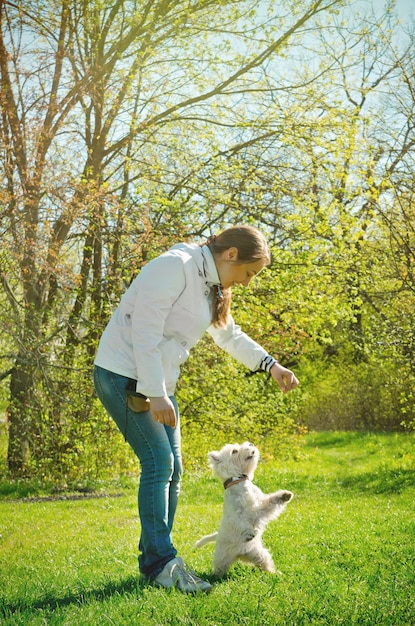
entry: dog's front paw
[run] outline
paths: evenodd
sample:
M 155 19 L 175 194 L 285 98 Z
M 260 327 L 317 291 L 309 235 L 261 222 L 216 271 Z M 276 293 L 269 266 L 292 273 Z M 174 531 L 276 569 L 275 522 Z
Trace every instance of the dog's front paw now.
M 282 504 L 287 503 L 292 499 L 294 495 L 292 492 L 285 490 L 280 490 L 274 494 L 274 500 L 276 504 Z

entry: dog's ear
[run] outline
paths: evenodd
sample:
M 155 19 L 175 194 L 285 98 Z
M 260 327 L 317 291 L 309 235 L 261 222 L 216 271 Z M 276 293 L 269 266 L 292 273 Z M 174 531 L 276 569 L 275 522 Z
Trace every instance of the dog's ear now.
M 213 451 L 208 453 L 208 458 L 211 465 L 213 466 L 219 463 L 220 461 L 219 451 Z

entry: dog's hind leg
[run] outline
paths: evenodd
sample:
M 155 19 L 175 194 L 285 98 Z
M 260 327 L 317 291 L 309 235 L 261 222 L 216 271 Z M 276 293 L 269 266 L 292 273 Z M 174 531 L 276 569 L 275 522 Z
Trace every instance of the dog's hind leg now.
M 269 551 L 263 546 L 256 546 L 255 549 L 251 550 L 242 556 L 241 559 L 247 561 L 251 563 L 257 567 L 265 571 L 272 573 L 276 573 L 276 571 L 273 559 Z
M 230 567 L 237 559 L 236 555 L 231 552 L 227 549 L 216 544 L 216 547 L 213 559 L 213 567 L 215 576 L 219 578 L 223 577 L 228 571 Z

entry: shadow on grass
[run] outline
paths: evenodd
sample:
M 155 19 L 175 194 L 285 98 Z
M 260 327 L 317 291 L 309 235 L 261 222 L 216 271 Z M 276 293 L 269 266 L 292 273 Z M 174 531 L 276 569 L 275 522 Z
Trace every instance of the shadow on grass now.
M 309 448 L 326 448 L 330 449 L 334 447 L 337 448 L 348 446 L 355 443 L 355 441 L 361 442 L 363 437 L 368 436 L 367 434 L 351 432 L 327 431 L 321 432 L 315 431 L 308 437 L 306 446 Z
M 123 580 L 116 582 L 110 582 L 96 589 L 86 590 L 67 594 L 66 596 L 58 597 L 51 594 L 45 594 L 42 598 L 36 599 L 31 602 L 27 600 L 20 600 L 13 603 L 8 603 L 0 599 L 0 615 L 6 617 L 19 612 L 23 612 L 45 610 L 54 610 L 60 608 L 64 608 L 72 604 L 82 604 L 97 601 L 103 601 L 110 598 L 115 595 L 130 594 L 135 593 L 139 595 L 143 593 L 144 588 L 149 587 L 149 583 L 140 579 L 135 576 L 131 576 Z
M 386 494 L 391 493 L 399 494 L 407 488 L 415 486 L 415 470 L 409 469 L 379 469 L 372 472 L 361 473 L 357 475 L 346 476 L 341 478 L 339 482 L 342 488 L 350 490 L 373 494 Z
M 358 494 L 377 495 L 398 494 L 403 493 L 406 489 L 415 487 L 415 469 L 410 468 L 388 467 L 381 466 L 370 471 L 353 472 L 346 470 L 330 474 L 325 473 L 308 475 L 285 473 L 284 478 L 284 487 L 293 491 L 299 495 L 323 494 L 326 499 L 329 493 L 346 497 Z
M 153 589 L 156 591 L 159 589 L 148 581 L 137 576 L 131 576 L 117 582 L 110 582 L 96 589 L 85 590 L 71 593 L 61 597 L 57 597 L 51 594 L 45 594 L 42 598 L 36 599 L 31 602 L 27 600 L 21 600 L 14 602 L 7 602 L 0 598 L 0 623 L 2 618 L 6 618 L 16 614 L 43 611 L 52 611 L 72 605 L 78 605 L 104 601 L 116 596 L 133 594 L 138 597 L 143 596 L 145 589 Z M 219 579 L 212 574 L 202 573 L 197 573 L 204 579 L 215 585 L 226 582 L 227 577 Z M 163 589 L 164 593 L 176 592 L 176 589 Z

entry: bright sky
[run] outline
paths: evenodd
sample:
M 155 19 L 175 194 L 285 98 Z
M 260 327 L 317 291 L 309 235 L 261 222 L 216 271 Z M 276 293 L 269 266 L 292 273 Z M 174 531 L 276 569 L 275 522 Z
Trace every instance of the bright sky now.
M 405 19 L 409 17 L 410 15 L 415 16 L 415 4 L 414 0 L 396 0 L 396 10 L 400 18 Z M 372 0 L 374 7 L 382 10 L 386 4 L 386 0 Z

